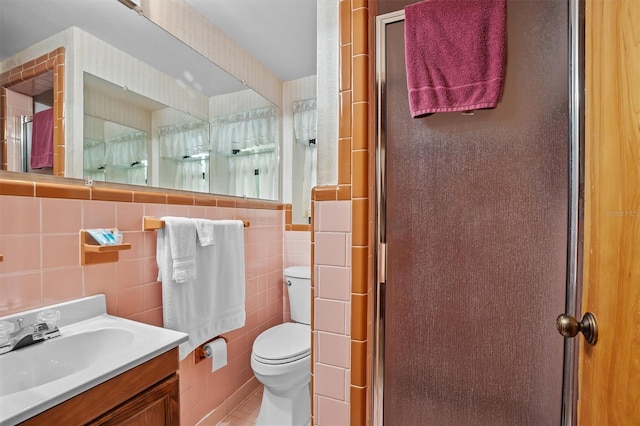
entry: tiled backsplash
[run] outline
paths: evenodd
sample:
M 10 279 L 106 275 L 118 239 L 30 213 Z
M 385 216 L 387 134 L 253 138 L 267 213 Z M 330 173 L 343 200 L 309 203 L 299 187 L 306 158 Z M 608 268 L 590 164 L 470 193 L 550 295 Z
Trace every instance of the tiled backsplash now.
M 143 215 L 159 217 L 167 215 L 216 219 L 242 219 L 250 221 L 250 227 L 245 228 L 246 298 L 246 327 L 225 334 L 228 340 L 229 362 L 227 367 L 212 373 L 209 359 L 195 365 L 192 355 L 180 363 L 180 380 L 182 424 L 194 424 L 220 405 L 229 410 L 234 407 L 223 403 L 239 389 L 257 386 L 249 361 L 253 341 L 260 332 L 283 321 L 283 294 L 284 212 L 278 204 L 178 194 L 145 193 L 7 180 L 0 179 L 0 254 L 4 255 L 0 267 L 0 316 L 65 300 L 101 293 L 106 294 L 108 313 L 155 325 L 162 326 L 162 301 L 161 284 L 157 281 L 156 248 L 156 232 L 142 230 Z M 93 227 L 107 228 L 116 227 L 124 233 L 124 241 L 132 244 L 131 250 L 121 251 L 119 262 L 80 267 L 79 230 Z M 76 196 L 70 199 L 56 198 L 60 195 Z M 129 202 L 137 198 L 148 202 Z M 289 235 L 291 241 L 297 240 L 297 236 Z

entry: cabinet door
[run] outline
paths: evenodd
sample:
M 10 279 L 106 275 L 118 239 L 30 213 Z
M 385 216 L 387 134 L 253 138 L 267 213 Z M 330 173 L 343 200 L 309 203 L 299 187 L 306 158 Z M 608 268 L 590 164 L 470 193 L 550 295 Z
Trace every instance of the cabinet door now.
M 125 425 L 136 426 L 179 425 L 179 386 L 178 375 L 173 376 L 143 392 L 97 419 L 88 424 L 92 425 Z

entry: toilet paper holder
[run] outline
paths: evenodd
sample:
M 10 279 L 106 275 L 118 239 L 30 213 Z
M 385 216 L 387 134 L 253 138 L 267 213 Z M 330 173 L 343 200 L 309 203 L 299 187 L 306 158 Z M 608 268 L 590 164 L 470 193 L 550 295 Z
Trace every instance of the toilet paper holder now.
M 227 344 L 229 340 L 225 337 L 221 336 L 217 336 L 205 342 L 198 347 L 193 351 L 194 355 L 194 364 L 198 363 L 207 358 L 204 348 L 206 345 L 210 343 L 219 338 L 222 338 Z

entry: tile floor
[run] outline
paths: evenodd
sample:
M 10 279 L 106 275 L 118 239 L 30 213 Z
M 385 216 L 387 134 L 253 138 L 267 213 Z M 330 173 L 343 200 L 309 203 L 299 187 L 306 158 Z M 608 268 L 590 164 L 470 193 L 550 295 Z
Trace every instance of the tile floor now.
M 232 412 L 223 420 L 217 426 L 252 426 L 254 425 L 258 415 L 262 398 L 263 387 L 260 386 L 244 401 Z

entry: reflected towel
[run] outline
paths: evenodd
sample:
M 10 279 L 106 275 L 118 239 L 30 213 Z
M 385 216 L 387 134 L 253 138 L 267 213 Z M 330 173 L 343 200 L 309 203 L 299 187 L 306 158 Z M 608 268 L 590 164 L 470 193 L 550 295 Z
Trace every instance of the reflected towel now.
M 30 164 L 32 169 L 39 169 L 45 167 L 53 167 L 53 107 L 34 114 L 32 125 L 32 138 Z
M 506 43 L 506 0 L 429 0 L 405 6 L 405 54 L 410 112 L 414 118 L 437 112 L 461 111 L 496 107 L 501 95 L 504 75 Z

